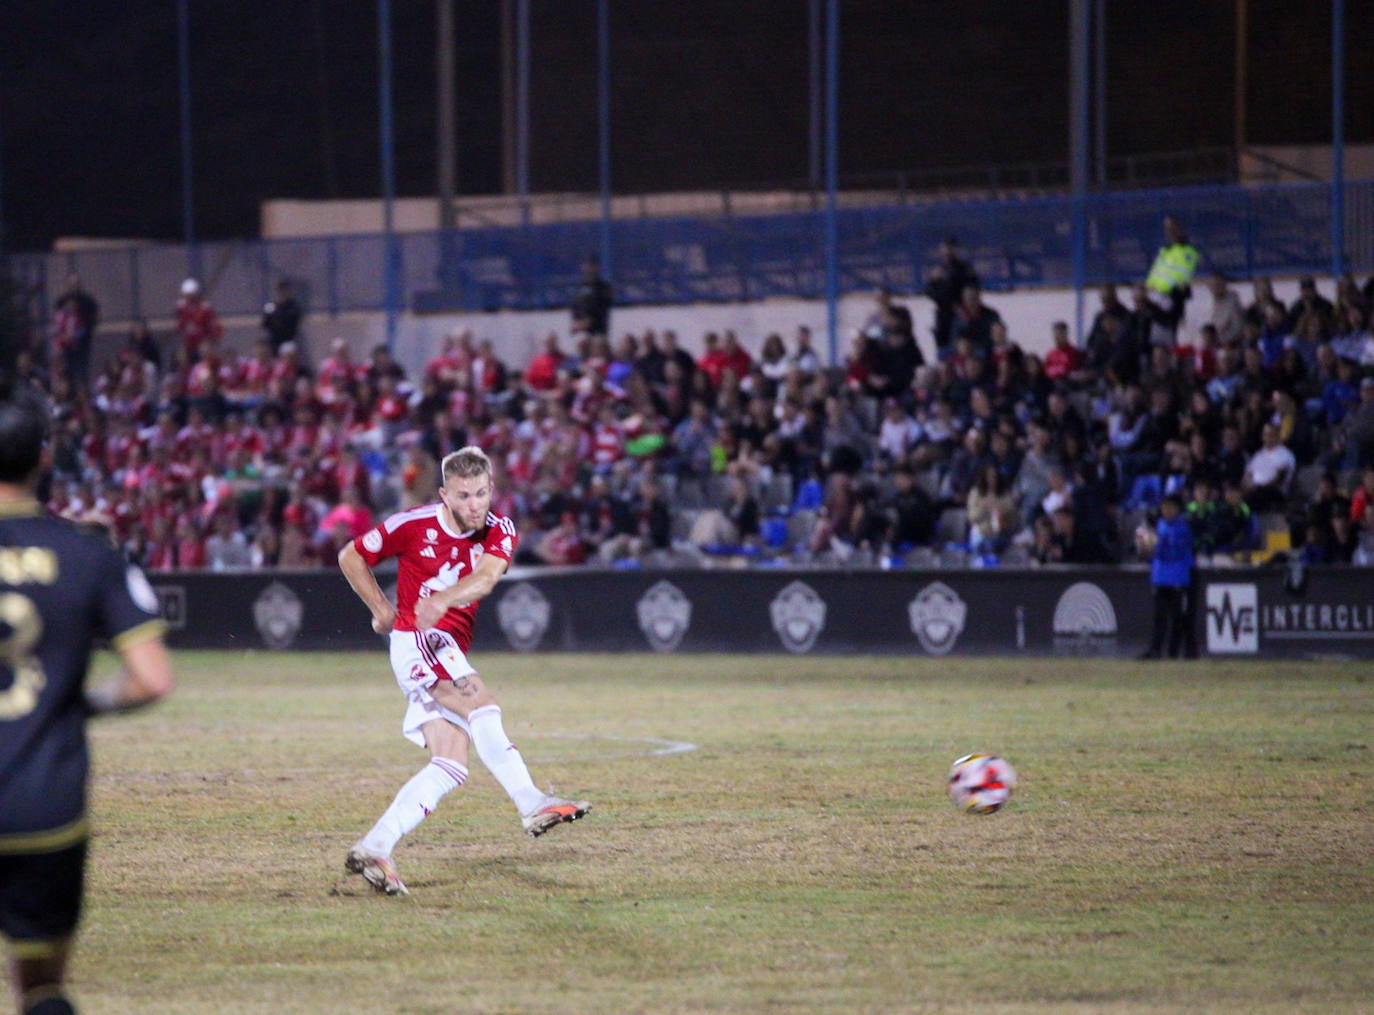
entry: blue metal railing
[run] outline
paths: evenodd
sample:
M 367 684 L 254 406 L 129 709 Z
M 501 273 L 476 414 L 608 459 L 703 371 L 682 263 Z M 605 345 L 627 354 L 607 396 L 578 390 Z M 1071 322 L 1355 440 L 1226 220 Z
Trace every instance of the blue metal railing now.
M 1221 270 L 1234 278 L 1328 272 L 1332 263 L 1331 188 L 1325 183 L 1299 183 L 1249 187 L 1233 185 L 1089 194 L 1085 284 L 1126 283 L 1143 277 L 1159 244 L 1161 219 L 1168 214 L 1180 219 L 1203 256 L 1203 271 Z M 623 305 L 755 300 L 783 296 L 817 299 L 825 296 L 824 215 L 820 210 L 766 215 L 617 219 L 608 223 L 617 302 Z M 957 235 L 988 289 L 1070 285 L 1072 278 L 1072 197 L 1063 196 L 838 208 L 837 213 L 840 294 L 888 286 L 899 292 L 918 291 L 933 250 L 944 235 Z M 395 256 L 403 302 L 417 312 L 546 308 L 566 305 L 586 254 L 601 250 L 603 223 L 596 220 L 397 234 Z M 307 308 L 316 314 L 383 310 L 386 305 L 386 237 L 375 234 L 309 239 L 240 240 L 199 244 L 197 252 L 206 288 L 221 315 L 257 315 L 278 276 L 293 278 Z M 8 256 L 11 273 L 29 291 L 35 320 L 46 320 L 48 309 L 71 271 L 101 300 L 104 321 L 168 317 L 190 260 L 181 244 L 142 244 L 120 248 Z M 1347 181 L 1343 197 L 1346 264 L 1359 273 L 1374 271 L 1374 180 Z

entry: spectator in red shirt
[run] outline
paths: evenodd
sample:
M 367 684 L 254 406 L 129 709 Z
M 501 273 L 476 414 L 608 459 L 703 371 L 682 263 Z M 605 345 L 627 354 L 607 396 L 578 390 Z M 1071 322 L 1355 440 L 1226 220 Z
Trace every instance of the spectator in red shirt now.
M 1055 382 L 1066 382 L 1081 369 L 1083 362 L 1082 352 L 1071 343 L 1067 322 L 1057 320 L 1052 326 L 1054 347 L 1047 352 L 1044 361 L 1045 375 Z
M 743 381 L 750 373 L 753 367 L 753 359 L 746 349 L 740 344 L 734 330 L 727 330 L 724 335 L 722 350 L 724 357 L 724 367 L 733 372 L 737 381 Z
M 1217 355 L 1219 347 L 1218 331 L 1215 325 L 1207 323 L 1200 327 L 1196 345 L 1181 345 L 1176 347 L 1176 353 L 1181 363 L 1191 368 L 1192 379 L 1194 384 L 1205 385 L 1217 375 L 1218 360 Z
M 372 406 L 372 414 L 371 423 L 379 429 L 383 448 L 393 446 L 409 426 L 410 408 L 408 397 L 400 391 L 396 377 L 390 374 L 381 376 L 378 380 L 377 396 Z
M 271 388 L 275 391 L 284 389 L 289 392 L 299 378 L 312 375 L 298 346 L 293 341 L 282 345 L 278 350 L 271 369 Z
M 147 537 L 143 553 L 143 559 L 147 568 L 154 571 L 171 571 L 177 567 L 177 542 L 173 534 L 171 520 L 166 515 L 157 515 L 152 518 L 151 529 Z
M 598 370 L 590 370 L 578 382 L 570 411 L 571 417 L 579 423 L 589 426 L 597 419 L 603 405 L 614 404 L 617 394 L 607 387 L 604 377 Z
M 1359 526 L 1363 521 L 1367 507 L 1374 503 L 1374 467 L 1367 467 L 1363 470 L 1361 483 L 1354 491 L 1351 500 L 1351 507 L 1349 519 L 1353 526 Z
M 354 362 L 346 339 L 337 337 L 331 341 L 330 354 L 319 366 L 315 380 L 315 397 L 331 412 L 337 415 L 344 415 L 352 401 L 356 400 L 358 384 L 367 371 L 366 365 Z
M 270 344 L 265 338 L 256 342 L 250 354 L 239 358 L 237 363 L 238 387 L 234 394 L 234 400 L 246 408 L 254 408 L 269 396 L 276 361 Z
M 176 304 L 175 313 L 176 320 L 175 329 L 183 347 L 193 360 L 198 359 L 204 344 L 208 341 L 218 341 L 222 336 L 223 330 L 213 306 L 203 297 L 201 285 L 196 278 L 188 278 L 181 284 L 181 297 Z
M 440 351 L 426 363 L 423 376 L 435 379 L 442 387 L 451 388 L 457 385 L 466 357 L 465 348 L 471 344 L 471 333 L 465 330 L 452 332 L 444 337 Z
M 176 567 L 181 570 L 200 569 L 205 567 L 208 559 L 204 540 L 190 518 L 183 518 L 177 525 L 175 542 L 176 550 Z
M 850 391 L 865 395 L 869 393 L 869 380 L 877 370 L 877 342 L 857 329 L 850 333 L 850 346 L 845 360 L 846 368 L 845 385 Z
M 209 398 L 216 393 L 226 395 L 237 388 L 238 381 L 237 365 L 221 355 L 218 339 L 207 338 L 202 344 L 199 357 L 187 375 L 186 388 L 187 397 L 193 400 Z
M 614 465 L 624 457 L 626 436 L 623 427 L 616 417 L 614 406 L 608 402 L 600 406 L 597 417 L 591 428 L 591 450 L 590 454 L 592 467 L 597 474 L 608 473 Z
M 703 337 L 704 349 L 703 354 L 697 361 L 697 367 L 710 381 L 712 388 L 719 387 L 721 375 L 730 363 L 729 357 L 721 342 L 720 336 L 714 332 L 707 332 Z
M 542 351 L 531 360 L 524 373 L 524 382 L 527 389 L 535 394 L 552 395 L 559 387 L 559 372 L 567 358 L 565 353 L 561 350 L 557 333 L 549 332 L 543 340 Z
M 547 531 L 539 541 L 534 550 L 535 554 L 542 563 L 552 565 L 574 566 L 584 563 L 587 557 L 587 548 L 581 537 L 576 514 L 570 511 L 566 511 L 561 514 L 557 525 Z
M 351 490 L 357 494 L 359 503 L 366 504 L 370 501 L 371 480 L 365 464 L 361 460 L 355 449 L 350 445 L 344 445 L 339 451 L 333 470 L 333 484 L 340 493 Z
M 490 340 L 483 340 L 479 345 L 471 367 L 475 387 L 483 396 L 498 394 L 506 390 L 508 381 L 508 371 L 506 365 L 496 354 Z

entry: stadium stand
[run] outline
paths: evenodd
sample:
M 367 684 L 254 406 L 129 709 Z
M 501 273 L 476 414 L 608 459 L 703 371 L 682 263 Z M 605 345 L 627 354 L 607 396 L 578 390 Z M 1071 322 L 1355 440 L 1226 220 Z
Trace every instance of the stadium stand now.
M 438 458 L 468 442 L 484 446 L 497 464 L 498 509 L 515 517 L 523 532 L 521 563 L 605 566 L 700 563 L 908 566 L 1028 566 L 1091 559 L 1131 560 L 1136 531 L 1166 492 L 1184 494 L 1200 551 L 1220 564 L 1255 563 L 1298 553 L 1306 562 L 1374 564 L 1374 280 L 1333 279 L 1331 300 L 1308 278 L 1293 305 L 1283 305 L 1261 281 L 1252 304 L 1241 307 L 1222 279 L 1211 281 L 1212 315 L 1184 339 L 1178 325 L 1185 294 L 1135 287 L 1128 302 L 1107 286 L 1083 349 L 1057 346 L 1043 358 L 1017 346 L 1015 322 L 987 321 L 987 306 L 976 299 L 954 312 L 952 342 L 926 363 L 903 315 L 887 308 L 851 337 L 844 364 L 824 370 L 804 337 L 705 335 L 695 359 L 672 337 L 651 332 L 551 337 L 531 363 L 507 363 L 468 331 L 449 336 L 415 377 L 381 347 L 356 362 L 342 346 L 313 363 L 290 340 L 274 348 L 267 334 L 246 354 L 223 349 L 214 328 L 176 339 L 168 357 L 142 330 L 104 364 L 72 364 L 69 320 L 57 311 L 45 340 L 19 353 L 16 374 L 51 397 L 58 426 L 50 507 L 62 515 L 106 520 L 127 553 L 150 569 L 329 566 L 340 543 L 387 513 L 429 497 Z M 1072 539 L 1051 520 L 1062 508 L 1073 514 Z

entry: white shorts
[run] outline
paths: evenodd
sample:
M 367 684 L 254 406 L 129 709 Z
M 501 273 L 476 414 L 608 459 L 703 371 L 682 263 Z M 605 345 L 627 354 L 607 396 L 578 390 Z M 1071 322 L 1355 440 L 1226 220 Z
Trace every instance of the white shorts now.
M 477 672 L 449 633 L 438 630 L 424 631 L 392 631 L 390 635 L 390 657 L 395 677 L 408 703 L 402 726 L 403 736 L 422 747 L 426 746 L 422 728 L 428 722 L 442 718 L 457 726 L 470 736 L 469 726 L 461 716 L 441 706 L 428 691 L 440 679 L 454 680 Z

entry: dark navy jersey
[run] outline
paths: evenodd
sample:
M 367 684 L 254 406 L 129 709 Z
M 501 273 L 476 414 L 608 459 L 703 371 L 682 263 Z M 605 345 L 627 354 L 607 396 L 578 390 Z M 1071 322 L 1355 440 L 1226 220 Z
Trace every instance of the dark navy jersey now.
M 84 684 L 93 646 L 107 639 L 118 648 L 162 633 L 155 595 L 140 571 L 126 564 L 109 541 L 65 521 L 44 516 L 35 502 L 0 504 L 0 853 L 41 852 L 64 847 L 84 838 L 88 755 L 86 739 Z

